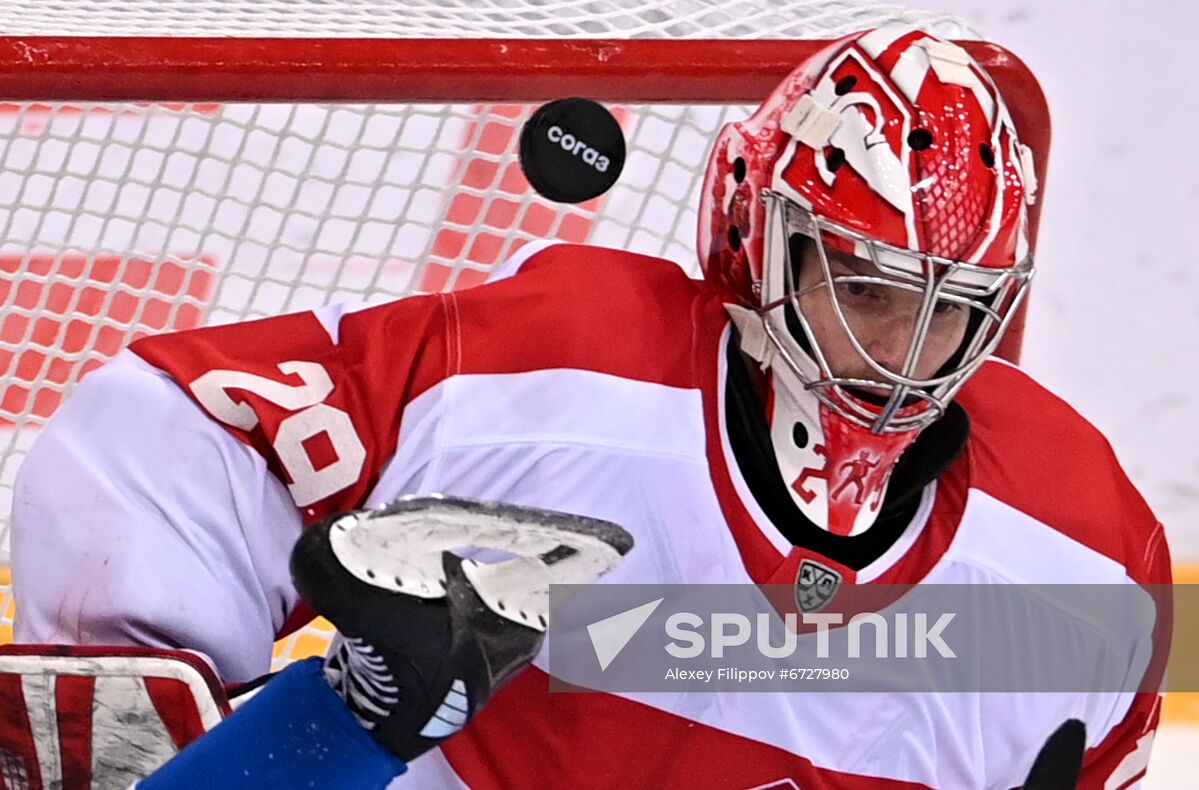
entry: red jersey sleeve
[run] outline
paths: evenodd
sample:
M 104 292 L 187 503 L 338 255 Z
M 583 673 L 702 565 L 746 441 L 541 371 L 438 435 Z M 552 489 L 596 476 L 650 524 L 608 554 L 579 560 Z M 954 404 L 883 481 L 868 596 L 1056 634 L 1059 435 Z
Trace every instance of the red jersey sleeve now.
M 308 523 L 332 513 L 361 506 L 395 451 L 403 411 L 408 403 L 451 375 L 521 372 L 555 368 L 579 368 L 678 386 L 692 383 L 691 324 L 662 322 L 661 314 L 690 316 L 700 286 L 669 261 L 582 245 L 553 245 L 533 254 L 516 275 L 498 282 L 452 294 L 411 297 L 350 313 L 331 308 L 146 338 L 131 345 L 132 352 L 171 376 L 208 414 L 265 457 L 269 469 L 286 484 Z
M 396 446 L 403 406 L 446 374 L 445 298 L 435 295 L 407 298 L 380 306 L 341 314 L 335 308 L 144 338 L 129 347 L 135 354 L 166 373 L 213 418 L 261 454 L 270 470 L 286 484 L 308 523 L 329 514 L 361 505 Z

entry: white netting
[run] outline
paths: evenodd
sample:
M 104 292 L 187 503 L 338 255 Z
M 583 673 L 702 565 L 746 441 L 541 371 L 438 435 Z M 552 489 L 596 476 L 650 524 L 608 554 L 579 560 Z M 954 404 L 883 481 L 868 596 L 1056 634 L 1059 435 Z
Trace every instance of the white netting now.
M 670 258 L 693 271 L 697 196 L 709 142 L 720 126 L 749 107 L 645 105 L 615 107 L 628 136 L 629 156 L 620 182 L 603 198 L 578 206 L 555 205 L 529 193 L 513 150 L 522 120 L 532 108 L 518 105 L 0 104 L 0 566 L 8 551 L 7 524 L 17 469 L 39 428 L 82 376 L 142 334 L 304 309 L 339 300 L 376 300 L 479 283 L 493 265 L 529 239 L 550 237 L 599 243 Z M 917 23 L 950 37 L 977 37 L 960 19 L 859 2 L 729 2 L 611 0 L 380 2 L 376 0 L 48 2 L 10 0 L 0 6 L 0 35 L 431 37 L 825 38 L 891 21 Z M 0 567 L 0 644 L 10 638 L 12 602 Z M 307 652 L 325 641 L 320 627 L 293 637 L 286 650 Z
M 0 34 L 9 35 L 311 37 L 405 38 L 463 37 L 534 38 L 827 38 L 888 22 L 915 23 L 951 38 L 972 37 L 973 29 L 953 15 L 860 0 L 651 0 L 413 0 L 409 2 L 366 0 L 87 0 L 7 0 L 0 9 Z

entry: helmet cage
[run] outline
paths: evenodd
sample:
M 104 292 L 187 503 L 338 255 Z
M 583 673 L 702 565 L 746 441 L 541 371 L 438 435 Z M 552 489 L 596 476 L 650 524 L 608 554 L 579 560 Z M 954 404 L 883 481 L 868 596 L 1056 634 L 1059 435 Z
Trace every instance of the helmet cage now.
M 766 331 L 783 360 L 823 404 L 846 419 L 877 434 L 918 430 L 938 419 L 966 380 L 996 349 L 1026 293 L 1034 271 L 1031 253 L 1010 268 L 987 267 L 896 247 L 820 217 L 775 190 L 761 190 L 766 215 L 763 256 L 764 302 L 759 308 Z M 860 338 L 838 289 L 852 285 L 920 295 L 920 302 L 901 367 L 893 370 L 871 355 Z M 876 375 L 871 378 L 836 377 L 800 303 L 800 298 L 817 289 L 826 290 L 834 317 L 854 350 Z M 969 318 L 962 341 L 950 359 L 932 377 L 920 378 L 914 375 L 940 304 L 967 310 Z M 822 270 L 820 282 L 801 291 L 798 282 L 800 260 L 792 260 L 791 235 L 797 233 L 812 241 Z M 833 274 L 828 253 L 829 247 L 848 252 L 872 265 L 868 273 Z M 886 393 L 886 403 L 881 407 L 852 392 L 851 388 Z M 805 335 L 804 343 L 788 329 L 785 313 L 790 306 Z M 782 293 L 771 293 L 770 283 L 782 281 Z

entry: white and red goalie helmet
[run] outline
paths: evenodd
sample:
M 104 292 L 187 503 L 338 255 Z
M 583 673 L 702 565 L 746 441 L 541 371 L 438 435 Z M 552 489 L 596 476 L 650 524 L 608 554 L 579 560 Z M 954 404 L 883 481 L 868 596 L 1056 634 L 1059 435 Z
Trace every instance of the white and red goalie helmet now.
M 707 278 L 732 291 L 737 306 L 730 307 L 745 350 L 769 371 L 768 415 L 776 455 L 797 504 L 812 521 L 838 534 L 858 534 L 874 522 L 896 460 L 922 430 L 943 414 L 950 399 L 996 346 L 1020 303 L 1033 272 L 1026 207 L 1036 199 L 1031 151 L 1019 143 L 1011 117 L 991 78 L 961 47 L 912 28 L 884 28 L 851 35 L 828 45 L 794 70 L 749 119 L 726 126 L 714 145 L 701 199 L 698 249 Z M 870 372 L 848 375 L 833 369 L 799 302 L 800 236 L 816 252 L 829 305 L 848 341 Z M 919 295 L 921 307 L 902 331 L 903 353 L 888 361 L 872 354 L 844 294 L 865 288 Z M 936 315 L 950 308 L 970 317 L 957 352 L 932 374 L 916 370 Z M 849 277 L 830 268 L 829 253 L 855 256 L 863 265 Z

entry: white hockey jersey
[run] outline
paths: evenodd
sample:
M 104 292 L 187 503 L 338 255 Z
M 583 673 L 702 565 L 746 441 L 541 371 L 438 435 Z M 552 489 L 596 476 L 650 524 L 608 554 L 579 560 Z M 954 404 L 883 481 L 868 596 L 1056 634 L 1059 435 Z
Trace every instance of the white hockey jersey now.
M 145 339 L 83 384 L 43 437 L 21 473 L 27 487 L 46 474 L 105 475 L 104 490 L 147 515 L 144 526 L 123 525 L 120 535 L 78 531 L 79 514 L 18 513 L 17 555 L 30 567 L 52 552 L 85 553 L 75 543 L 137 545 L 133 559 L 104 547 L 105 563 L 81 557 L 102 579 L 61 603 L 70 578 L 26 582 L 19 636 L 26 641 L 174 641 L 204 649 L 233 680 L 265 671 L 273 636 L 304 617 L 287 578 L 286 554 L 300 527 L 339 510 L 381 503 L 404 494 L 438 492 L 582 513 L 618 522 L 635 534 L 636 548 L 609 583 L 793 583 L 800 560 L 811 556 L 858 583 L 1169 583 L 1169 560 L 1161 527 L 1121 471 L 1105 440 L 1077 414 L 1012 365 L 989 361 L 959 395 L 973 425 L 965 451 L 924 494 L 917 516 L 891 550 L 859 572 L 789 544 L 757 506 L 731 454 L 723 417 L 729 325 L 721 293 L 657 259 L 598 248 L 556 244 L 535 252 L 515 275 L 479 288 L 355 310 L 335 308 Z M 417 761 L 396 787 L 547 788 L 1009 788 L 1019 786 L 1046 736 L 1071 715 L 1088 723 L 1088 747 L 1083 788 L 1130 787 L 1143 773 L 1159 709 L 1155 694 L 550 694 L 543 657 L 498 695 L 464 733 Z M 105 437 L 92 449 L 73 448 L 79 469 L 37 460 L 70 443 L 62 424 L 88 422 Z M 112 521 L 99 499 L 91 503 L 93 523 Z M 130 418 L 140 421 L 141 439 L 125 439 Z

